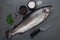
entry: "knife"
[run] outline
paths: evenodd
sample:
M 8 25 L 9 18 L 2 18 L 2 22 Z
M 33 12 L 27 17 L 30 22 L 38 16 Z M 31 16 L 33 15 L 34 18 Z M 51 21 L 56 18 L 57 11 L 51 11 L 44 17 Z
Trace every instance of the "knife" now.
M 44 32 L 48 30 L 51 26 L 53 23 L 48 23 L 50 24 L 47 24 L 33 31 L 30 36 L 32 37 L 30 38 L 34 38 L 39 32 Z

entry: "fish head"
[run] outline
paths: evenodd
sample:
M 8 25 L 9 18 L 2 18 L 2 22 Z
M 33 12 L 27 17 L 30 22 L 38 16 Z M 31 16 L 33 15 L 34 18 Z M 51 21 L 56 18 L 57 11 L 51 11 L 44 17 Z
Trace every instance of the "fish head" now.
M 52 6 L 50 5 L 45 7 L 44 6 L 43 12 L 46 13 L 50 13 L 52 10 Z

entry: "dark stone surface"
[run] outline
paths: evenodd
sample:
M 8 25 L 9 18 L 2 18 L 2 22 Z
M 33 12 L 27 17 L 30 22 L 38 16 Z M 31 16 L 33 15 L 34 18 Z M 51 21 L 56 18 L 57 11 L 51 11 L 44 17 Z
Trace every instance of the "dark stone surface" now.
M 15 15 L 17 12 L 15 11 L 19 9 L 18 8 L 22 5 L 28 6 L 25 4 L 27 4 L 29 0 L 0 0 L 0 40 L 60 40 L 60 0 L 42 0 L 43 2 L 43 4 L 36 7 L 37 8 L 38 8 L 45 5 L 52 5 L 53 6 L 53 10 L 51 14 L 49 16 L 46 21 L 39 25 L 37 27 L 30 30 L 23 34 L 24 35 L 18 34 L 16 35 L 10 39 L 7 39 L 6 36 L 5 31 L 6 33 L 6 31 L 11 29 L 21 21 L 23 16 L 21 14 L 20 16 L 16 18 Z M 40 28 L 38 27 L 43 27 L 44 26 L 51 26 L 47 31 L 43 32 L 41 32 L 33 38 L 30 37 L 31 32 L 34 31 L 34 30 Z M 6 22 L 6 17 L 11 11 L 15 22 L 13 25 L 8 25 Z M 36 1 L 38 0 L 33 0 Z M 30 11 L 28 13 L 31 11 L 27 10 Z

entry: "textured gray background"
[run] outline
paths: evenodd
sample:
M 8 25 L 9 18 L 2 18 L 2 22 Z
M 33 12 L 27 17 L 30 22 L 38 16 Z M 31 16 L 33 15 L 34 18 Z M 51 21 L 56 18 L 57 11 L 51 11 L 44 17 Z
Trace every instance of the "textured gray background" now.
M 33 29 L 28 31 L 22 35 L 18 34 L 11 38 L 10 40 L 60 40 L 60 0 L 42 0 L 43 2 L 43 4 L 36 7 L 38 8 L 44 5 L 48 5 L 49 4 L 53 6 L 53 11 L 52 12 L 47 19 L 47 20 L 35 28 L 33 28 Z M 14 26 L 18 24 L 22 19 L 23 16 L 21 14 L 20 16 L 16 18 L 15 16 L 16 12 L 17 9 L 18 11 L 18 8 L 22 5 L 26 5 L 29 0 L 0 0 L 0 40 L 8 40 L 6 37 L 5 33 L 8 29 L 12 29 L 13 27 Z M 44 26 L 51 26 L 47 31 L 43 32 L 41 32 L 33 38 L 30 37 L 30 33 L 36 29 L 40 28 L 38 27 L 43 27 Z M 14 20 L 14 24 L 12 25 L 8 25 L 6 22 L 6 16 L 11 12 L 12 12 Z M 36 1 L 38 0 L 33 0 Z

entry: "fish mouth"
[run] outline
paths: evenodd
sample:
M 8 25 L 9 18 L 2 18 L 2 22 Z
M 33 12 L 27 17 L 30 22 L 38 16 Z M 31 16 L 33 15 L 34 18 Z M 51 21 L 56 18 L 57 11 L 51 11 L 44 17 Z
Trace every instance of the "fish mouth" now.
M 43 11 L 44 13 L 48 13 L 52 11 L 52 5 L 48 5 L 48 6 L 39 7 L 45 9 Z M 39 9 L 39 8 L 38 7 L 38 9 Z

